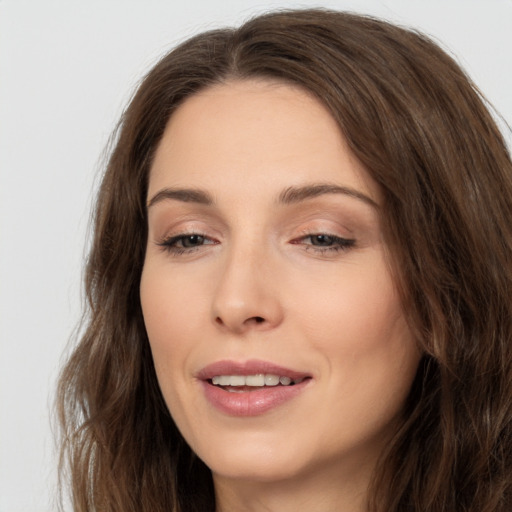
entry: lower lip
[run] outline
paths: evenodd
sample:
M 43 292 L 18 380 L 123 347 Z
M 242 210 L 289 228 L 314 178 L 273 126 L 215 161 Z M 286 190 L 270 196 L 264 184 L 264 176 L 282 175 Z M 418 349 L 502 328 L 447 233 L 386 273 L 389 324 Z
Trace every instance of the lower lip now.
M 263 414 L 286 403 L 299 395 L 306 387 L 311 379 L 306 379 L 300 383 L 290 386 L 270 386 L 249 391 L 239 392 L 230 392 L 225 390 L 206 381 L 201 381 L 203 386 L 204 392 L 207 399 L 215 408 L 228 415 L 235 416 L 255 416 Z

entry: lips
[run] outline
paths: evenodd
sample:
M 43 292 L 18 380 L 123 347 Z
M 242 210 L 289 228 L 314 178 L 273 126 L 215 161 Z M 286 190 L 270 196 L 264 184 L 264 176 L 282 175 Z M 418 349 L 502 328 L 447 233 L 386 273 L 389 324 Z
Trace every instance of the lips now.
M 263 414 L 293 399 L 302 393 L 311 382 L 312 376 L 307 373 L 286 368 L 266 361 L 252 360 L 246 362 L 220 361 L 209 365 L 198 372 L 197 377 L 201 384 L 207 401 L 222 413 L 234 416 L 254 416 Z

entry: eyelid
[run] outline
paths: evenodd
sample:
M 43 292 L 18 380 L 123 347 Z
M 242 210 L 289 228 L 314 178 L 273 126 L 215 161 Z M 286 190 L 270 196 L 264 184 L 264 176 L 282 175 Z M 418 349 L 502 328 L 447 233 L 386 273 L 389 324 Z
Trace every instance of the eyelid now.
M 155 242 L 158 247 L 172 255 L 181 255 L 195 252 L 205 246 L 216 245 L 220 243 L 219 241 L 197 230 L 194 231 L 190 230 L 166 236 Z M 188 237 L 193 237 L 195 236 L 201 238 L 203 242 L 207 240 L 207 243 L 202 243 L 198 245 L 189 247 L 179 247 L 177 244 Z
M 348 251 L 356 246 L 356 238 L 348 238 L 320 230 L 304 232 L 300 237 L 293 238 L 290 243 L 298 245 L 303 245 L 304 250 L 308 252 L 313 252 L 320 255 L 334 255 L 340 252 Z M 304 243 L 304 240 L 308 239 L 312 240 L 314 236 L 318 237 L 321 236 L 330 238 L 332 242 L 332 245 L 317 245 L 313 243 Z
M 197 212 L 187 212 L 183 213 L 177 212 L 169 212 L 159 217 L 155 217 L 153 223 L 150 223 L 150 236 L 157 244 L 161 242 L 167 241 L 174 237 L 196 235 L 200 235 L 206 238 L 214 240 L 218 240 L 222 237 L 225 230 L 219 223 L 217 219 L 213 219 L 208 216 L 201 215 Z
M 219 217 L 206 214 L 200 210 L 179 208 L 171 204 L 168 208 L 156 209 L 148 217 L 148 225 L 150 236 L 155 239 L 160 239 L 169 238 L 173 235 L 190 234 L 194 233 L 211 236 L 215 238 L 221 236 L 225 230 L 224 222 Z

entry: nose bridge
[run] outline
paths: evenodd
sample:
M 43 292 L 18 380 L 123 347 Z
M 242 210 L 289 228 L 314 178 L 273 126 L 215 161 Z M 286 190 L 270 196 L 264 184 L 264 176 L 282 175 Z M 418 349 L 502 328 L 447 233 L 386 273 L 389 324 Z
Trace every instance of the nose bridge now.
M 282 319 L 282 308 L 275 287 L 276 271 L 268 244 L 254 236 L 234 239 L 229 245 L 224 256 L 223 266 L 218 277 L 218 281 L 212 304 L 212 314 L 214 322 L 224 328 L 234 332 L 241 333 L 250 329 L 267 329 L 279 324 Z

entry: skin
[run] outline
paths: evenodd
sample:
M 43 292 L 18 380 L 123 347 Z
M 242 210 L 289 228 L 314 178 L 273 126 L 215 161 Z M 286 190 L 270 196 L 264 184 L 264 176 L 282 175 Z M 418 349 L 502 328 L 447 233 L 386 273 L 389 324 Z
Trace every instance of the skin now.
M 140 289 L 143 312 L 159 383 L 173 419 L 191 447 L 213 472 L 218 511 L 365 510 L 366 490 L 377 458 L 392 435 L 421 357 L 409 331 L 391 272 L 381 228 L 378 187 L 348 149 L 333 118 L 317 100 L 296 87 L 262 81 L 242 81 L 214 86 L 186 100 L 170 119 L 151 168 L 148 197 L 149 236 Z M 244 361 L 257 358 L 310 374 L 312 378 L 299 396 L 265 413 L 250 417 L 234 417 L 220 411 L 207 401 L 196 373 L 207 365 L 220 360 Z M 341 192 L 328 192 L 287 202 L 278 201 L 285 190 L 319 183 L 344 187 Z M 190 197 L 172 198 L 158 193 L 168 188 L 200 189 L 212 197 L 214 204 L 203 204 Z M 323 234 L 352 241 L 343 245 L 313 236 Z M 195 233 L 205 237 L 201 239 L 174 237 Z

